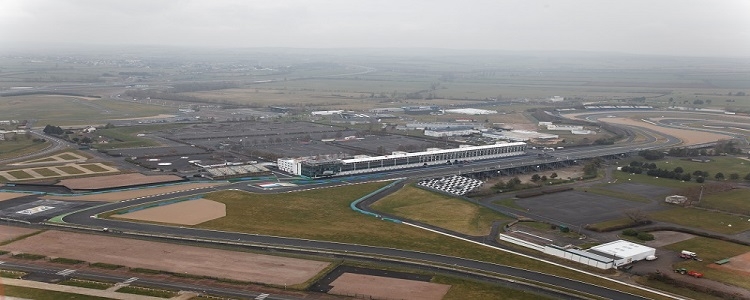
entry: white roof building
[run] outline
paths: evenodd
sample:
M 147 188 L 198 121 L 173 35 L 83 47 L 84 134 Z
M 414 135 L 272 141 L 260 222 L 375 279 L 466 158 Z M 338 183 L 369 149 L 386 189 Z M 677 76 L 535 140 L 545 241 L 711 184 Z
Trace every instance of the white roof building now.
M 650 256 L 655 256 L 655 249 L 650 247 L 623 240 L 615 241 L 592 247 L 587 251 L 600 255 L 613 258 L 615 261 L 615 267 L 637 261 L 644 260 Z

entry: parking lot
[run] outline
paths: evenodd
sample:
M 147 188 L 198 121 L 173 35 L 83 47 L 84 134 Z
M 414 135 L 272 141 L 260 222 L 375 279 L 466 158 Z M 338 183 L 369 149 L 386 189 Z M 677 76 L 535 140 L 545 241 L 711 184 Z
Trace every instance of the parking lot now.
M 609 220 L 623 218 L 626 210 L 637 209 L 645 212 L 659 210 L 669 208 L 661 205 L 659 201 L 655 201 L 651 203 L 646 203 L 620 199 L 581 191 L 569 191 L 565 192 L 544 195 L 516 200 L 516 204 L 528 210 L 528 213 L 550 219 L 566 223 L 572 225 L 583 225 L 592 224 Z M 656 193 L 656 190 L 647 190 L 645 185 L 639 192 L 650 193 Z M 638 190 L 638 188 L 634 186 L 622 187 L 616 187 Z M 660 192 L 664 193 L 664 189 Z

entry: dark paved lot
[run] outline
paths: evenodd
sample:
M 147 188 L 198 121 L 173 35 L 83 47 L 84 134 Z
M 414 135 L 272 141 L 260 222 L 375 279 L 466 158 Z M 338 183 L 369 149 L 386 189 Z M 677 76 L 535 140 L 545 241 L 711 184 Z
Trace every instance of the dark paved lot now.
M 632 183 L 629 182 L 625 183 L 620 183 L 608 185 L 605 187 L 609 190 L 621 192 L 627 194 L 634 194 L 638 195 L 654 200 L 663 200 L 664 196 L 673 194 L 675 192 L 673 189 L 662 187 L 650 185 L 646 185 L 637 183 Z
M 49 200 L 41 200 L 31 201 L 25 197 L 21 200 L 17 199 L 12 199 L 7 201 L 3 201 L 4 204 L 14 204 L 16 206 L 4 205 L 2 210 L 0 210 L 0 217 L 2 217 L 19 220 L 24 220 L 30 222 L 40 222 L 58 215 L 68 212 L 102 203 L 88 202 L 72 202 Z M 46 209 L 33 210 L 42 207 L 46 207 Z
M 454 148 L 451 146 L 441 145 L 409 137 L 395 135 L 383 136 L 369 135 L 364 137 L 364 139 L 343 142 L 341 143 L 350 146 L 368 149 L 375 152 L 381 146 L 386 149 L 386 153 L 390 153 L 394 151 L 406 151 L 410 152 L 421 151 L 431 147 L 442 148 Z
M 245 148 L 251 151 L 254 151 L 270 153 L 276 153 L 285 157 L 301 157 L 321 155 L 347 154 L 352 155 L 354 151 L 348 149 L 344 149 L 333 145 L 318 141 L 306 143 L 298 142 L 293 142 L 280 144 L 262 145 L 255 145 Z
M 659 205 L 630 201 L 589 193 L 577 191 L 570 191 L 516 200 L 517 204 L 528 209 L 529 213 L 540 216 L 574 225 L 581 225 L 592 224 L 612 219 L 615 219 L 624 217 L 623 212 L 630 209 L 640 209 L 645 211 L 661 209 Z
M 119 153 L 123 156 L 127 157 L 168 156 L 166 155 L 184 156 L 204 153 L 208 152 L 200 148 L 188 146 L 176 146 L 174 147 L 162 147 L 140 148 L 134 148 L 122 149 L 110 150 L 110 152 L 115 153 Z

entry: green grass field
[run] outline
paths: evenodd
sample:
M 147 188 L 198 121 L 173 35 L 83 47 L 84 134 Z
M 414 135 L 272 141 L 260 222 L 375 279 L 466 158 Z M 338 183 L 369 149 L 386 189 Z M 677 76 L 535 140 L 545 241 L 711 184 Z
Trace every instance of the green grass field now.
M 38 169 L 33 169 L 31 170 L 43 176 L 48 177 L 53 177 L 61 175 L 51 169 L 45 168 L 36 168 Z
M 493 221 L 510 221 L 509 217 L 464 200 L 425 190 L 412 186 L 407 186 L 402 189 L 374 203 L 371 207 L 378 211 L 414 220 L 442 228 L 469 235 L 478 236 L 489 234 Z
M 728 179 L 731 173 L 736 173 L 740 175 L 740 181 L 746 174 L 750 173 L 750 161 L 730 156 L 712 156 L 704 158 L 712 160 L 709 162 L 695 162 L 676 158 L 655 162 L 658 168 L 667 169 L 673 169 L 677 167 L 682 167 L 686 172 L 691 174 L 695 171 L 705 171 L 709 173 L 709 179 L 713 179 L 715 174 L 720 172 L 724 174 L 725 178 Z
M 12 171 L 8 171 L 8 175 L 9 174 L 17 178 L 18 179 L 28 179 L 33 178 L 33 176 L 24 171 L 20 170 L 14 170 Z
M 64 160 L 77 160 L 78 158 L 78 157 L 68 153 L 65 153 L 58 155 L 58 157 Z
M 0 97 L 0 120 L 12 119 L 25 120 L 37 119 L 36 125 L 50 124 L 60 126 L 91 124 L 105 124 L 108 120 L 122 118 L 144 117 L 157 115 L 161 113 L 174 113 L 177 109 L 151 105 L 134 104 L 123 101 L 108 100 L 106 99 L 86 100 L 79 97 L 48 95 L 27 95 L 23 96 Z
M 349 204 L 356 199 L 386 184 L 384 183 L 371 183 L 291 193 L 264 195 L 233 191 L 224 191 L 207 194 L 205 198 L 226 204 L 228 216 L 200 224 L 196 227 L 210 229 L 283 236 L 396 248 L 449 255 L 497 263 L 550 273 L 565 277 L 589 282 L 659 299 L 658 296 L 575 272 L 440 235 L 405 225 L 381 220 L 354 212 L 349 208 Z
M 701 199 L 699 206 L 714 209 L 741 214 L 750 215 L 750 201 L 747 200 L 750 198 L 750 189 L 735 189 L 730 191 L 724 192 L 718 194 L 706 195 Z
M 77 168 L 70 166 L 59 166 L 56 168 L 68 174 L 74 175 L 78 174 L 82 174 L 85 173 Z
M 0 141 L 0 159 L 9 158 L 17 156 L 23 154 L 32 153 L 43 149 L 49 146 L 51 144 L 47 141 L 40 143 L 36 143 L 32 140 L 21 137 L 16 141 Z
M 704 261 L 687 260 L 676 264 L 674 268 L 685 268 L 703 273 L 705 278 L 722 282 L 741 287 L 746 289 L 750 289 L 750 282 L 746 276 L 739 276 L 736 271 L 711 266 L 715 261 L 731 257 L 750 252 L 750 246 L 740 245 L 724 241 L 701 237 L 696 237 L 691 239 L 665 246 L 666 249 L 678 252 L 684 250 L 695 252 Z
M 695 182 L 694 180 L 689 182 L 683 182 L 679 180 L 674 179 L 658 178 L 650 176 L 643 174 L 635 174 L 627 173 L 620 171 L 613 171 L 613 179 L 617 179 L 617 181 L 622 183 L 626 182 L 639 183 L 670 188 L 678 189 L 693 186 L 699 186 L 700 184 Z
M 750 222 L 748 222 L 746 217 L 735 216 L 724 213 L 703 210 L 691 208 L 677 207 L 666 210 L 653 212 L 648 215 L 654 220 L 676 224 L 725 234 L 736 234 L 744 231 L 750 229 Z
M 101 166 L 94 164 L 81 164 L 79 166 L 90 171 L 99 173 L 109 171 L 106 169 L 101 167 Z

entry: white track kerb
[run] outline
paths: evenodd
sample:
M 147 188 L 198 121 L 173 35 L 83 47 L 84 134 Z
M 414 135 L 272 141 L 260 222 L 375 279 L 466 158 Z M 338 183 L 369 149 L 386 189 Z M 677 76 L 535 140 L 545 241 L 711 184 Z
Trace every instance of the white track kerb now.
M 616 280 L 608 277 L 592 273 L 582 270 L 560 264 L 535 257 L 521 253 L 485 244 L 449 234 L 428 228 L 406 222 L 401 222 L 404 224 L 428 231 L 436 233 L 461 240 L 497 250 L 513 254 L 532 259 L 549 264 L 571 270 L 588 275 L 603 279 L 609 281 L 645 291 L 673 299 L 681 300 L 686 299 L 669 294 L 656 290 L 651 289 Z

